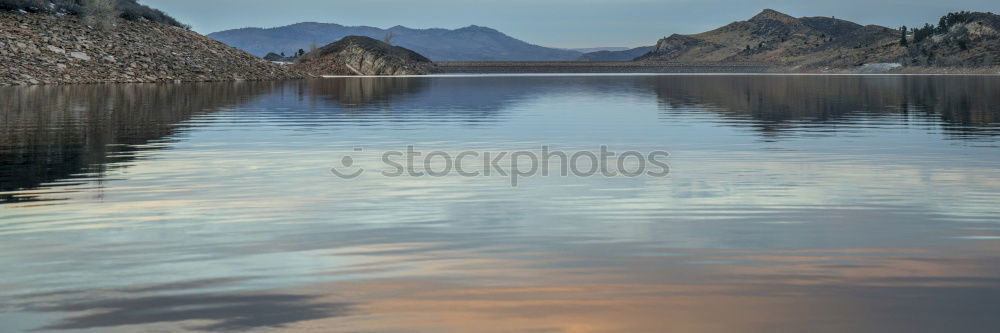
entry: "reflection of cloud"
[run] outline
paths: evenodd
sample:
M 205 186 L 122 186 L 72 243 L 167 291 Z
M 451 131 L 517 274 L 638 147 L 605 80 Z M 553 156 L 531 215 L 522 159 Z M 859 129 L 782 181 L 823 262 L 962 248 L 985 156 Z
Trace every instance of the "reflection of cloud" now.
M 319 302 L 315 296 L 282 293 L 250 292 L 209 293 L 160 295 L 151 293 L 176 292 L 218 287 L 245 279 L 222 278 L 126 288 L 117 290 L 103 290 L 98 293 L 86 292 L 61 292 L 18 296 L 20 303 L 19 307 L 32 312 L 58 312 L 81 313 L 80 315 L 67 317 L 60 321 L 40 328 L 37 330 L 57 330 L 107 328 L 132 325 L 175 324 L 189 326 L 196 330 L 215 331 L 244 331 L 248 329 L 282 327 L 296 322 L 344 316 L 352 312 L 353 304 L 341 302 Z
M 266 294 L 238 294 L 236 295 L 206 295 L 156 296 L 131 299 L 123 299 L 69 303 L 46 307 L 35 308 L 34 311 L 77 312 L 99 309 L 99 313 L 67 318 L 60 322 L 40 329 L 82 329 L 147 324 L 165 322 L 180 322 L 196 320 L 207 320 L 215 322 L 198 328 L 199 330 L 216 331 L 232 331 L 266 327 L 278 327 L 288 324 L 301 321 L 342 316 L 349 313 L 350 304 L 308 303 L 315 297 L 298 295 Z
M 361 331 L 460 331 L 474 326 L 477 331 L 533 331 L 658 332 L 662 331 L 725 332 L 737 331 L 768 332 L 779 326 L 788 331 L 912 331 L 934 326 L 943 331 L 986 331 L 1000 320 L 991 314 L 1000 311 L 997 259 L 989 250 L 937 258 L 925 250 L 878 249 L 760 251 L 756 250 L 667 250 L 657 255 L 634 256 L 644 245 L 610 244 L 576 244 L 558 251 L 534 252 L 530 249 L 493 251 L 444 250 L 412 253 L 371 253 L 383 260 L 393 258 L 401 262 L 418 262 L 411 271 L 397 272 L 398 278 L 367 279 L 308 286 L 302 290 L 353 290 L 352 301 L 365 303 L 366 315 L 343 320 L 333 318 L 292 325 L 294 330 L 331 327 Z

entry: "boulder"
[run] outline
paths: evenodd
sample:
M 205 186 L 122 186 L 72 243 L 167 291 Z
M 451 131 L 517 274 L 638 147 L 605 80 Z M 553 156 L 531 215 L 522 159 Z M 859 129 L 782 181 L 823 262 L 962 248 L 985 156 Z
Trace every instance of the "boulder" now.
M 70 55 L 73 58 L 80 60 L 88 61 L 92 59 L 85 53 L 81 52 L 71 52 Z

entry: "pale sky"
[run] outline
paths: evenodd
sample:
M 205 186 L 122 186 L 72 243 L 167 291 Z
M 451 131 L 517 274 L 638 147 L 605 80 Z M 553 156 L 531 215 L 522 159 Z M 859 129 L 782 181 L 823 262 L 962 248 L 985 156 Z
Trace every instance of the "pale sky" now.
M 675 33 L 697 33 L 734 21 L 747 19 L 765 8 L 772 8 L 794 16 L 834 16 L 865 24 L 877 24 L 894 27 L 905 24 L 911 26 L 937 22 L 938 18 L 950 11 L 968 10 L 1000 12 L 1000 0 L 814 0 L 781 1 L 767 0 L 438 0 L 325 0 L 140 0 L 140 2 L 162 10 L 205 34 L 222 30 L 245 27 L 273 27 L 309 21 L 350 25 L 365 25 L 386 28 L 399 25 L 415 28 L 456 28 L 471 25 L 487 26 L 528 42 L 545 46 L 569 48 L 652 45 L 661 37 Z

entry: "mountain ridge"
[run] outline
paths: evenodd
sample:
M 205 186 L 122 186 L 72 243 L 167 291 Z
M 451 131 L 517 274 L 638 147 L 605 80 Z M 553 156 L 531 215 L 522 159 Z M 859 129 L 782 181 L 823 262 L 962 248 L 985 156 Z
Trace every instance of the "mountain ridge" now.
M 294 24 L 270 28 L 253 27 L 227 30 L 211 33 L 206 36 L 258 56 L 263 56 L 270 52 L 291 54 L 296 53 L 299 49 L 308 50 L 314 45 L 325 45 L 349 36 L 363 36 L 382 40 L 388 38 L 392 44 L 413 50 L 435 61 L 538 61 L 571 60 L 580 56 L 582 52 L 571 50 L 545 47 L 528 43 L 505 34 L 495 29 L 477 25 L 471 25 L 455 29 L 434 28 L 424 29 L 411 28 L 399 25 L 385 29 L 367 26 L 347 26 L 334 23 L 302 22 Z

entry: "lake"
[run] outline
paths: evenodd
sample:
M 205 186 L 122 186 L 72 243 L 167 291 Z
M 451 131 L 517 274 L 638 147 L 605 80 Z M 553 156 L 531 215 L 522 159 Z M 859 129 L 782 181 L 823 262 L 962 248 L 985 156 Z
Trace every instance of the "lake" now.
M 642 75 L 490 75 L 466 76 L 313 79 L 306 81 L 8 87 L 0 89 L 0 331 L 87 332 L 175 331 L 456 332 L 479 331 L 657 332 L 797 331 L 802 332 L 997 332 L 1000 321 L 1000 76 Z M 543 149 L 582 159 L 557 160 L 544 176 L 536 163 Z M 612 176 L 596 170 L 602 160 L 620 171 Z M 589 162 L 560 175 L 562 165 Z

